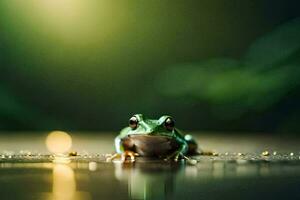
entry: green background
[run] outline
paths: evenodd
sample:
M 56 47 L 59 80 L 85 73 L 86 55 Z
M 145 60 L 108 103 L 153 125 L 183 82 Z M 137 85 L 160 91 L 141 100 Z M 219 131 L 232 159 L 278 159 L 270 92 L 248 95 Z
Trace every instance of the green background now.
M 300 101 L 300 21 L 299 2 L 291 0 L 193 0 L 179 0 L 165 1 L 157 0 L 141 1 L 45 0 L 1 0 L 0 5 L 0 130 L 7 130 L 117 130 L 126 125 L 131 114 L 142 113 L 151 118 L 157 118 L 164 113 L 174 116 L 178 127 L 188 130 L 277 132 L 299 132 Z

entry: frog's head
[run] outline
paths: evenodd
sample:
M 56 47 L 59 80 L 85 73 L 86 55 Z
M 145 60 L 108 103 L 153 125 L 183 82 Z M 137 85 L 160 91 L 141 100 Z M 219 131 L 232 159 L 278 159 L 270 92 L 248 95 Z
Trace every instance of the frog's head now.
M 142 114 L 134 114 L 129 120 L 129 127 L 125 128 L 127 129 L 127 134 L 130 135 L 143 135 L 164 136 L 172 136 L 176 130 L 175 128 L 175 124 L 173 118 L 170 116 L 164 115 L 162 116 L 158 119 L 157 120 L 145 118 Z

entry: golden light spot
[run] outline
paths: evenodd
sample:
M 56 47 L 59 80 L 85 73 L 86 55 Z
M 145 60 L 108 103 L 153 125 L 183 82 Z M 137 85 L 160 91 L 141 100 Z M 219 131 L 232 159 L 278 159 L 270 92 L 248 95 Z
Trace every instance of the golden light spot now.
M 64 154 L 68 152 L 71 149 L 72 145 L 72 139 L 70 135 L 65 132 L 61 131 L 52 131 L 54 132 L 50 132 L 46 139 L 46 145 L 48 149 L 51 153 L 58 154 Z

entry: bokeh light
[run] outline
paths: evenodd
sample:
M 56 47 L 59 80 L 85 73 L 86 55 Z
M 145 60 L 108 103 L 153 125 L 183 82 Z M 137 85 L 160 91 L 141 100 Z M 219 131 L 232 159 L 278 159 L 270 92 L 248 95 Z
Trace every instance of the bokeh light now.
M 52 131 L 54 132 L 50 132 L 46 139 L 46 145 L 48 149 L 51 153 L 58 154 L 63 154 L 69 151 L 72 146 L 72 140 L 71 136 L 67 133 L 62 131 Z

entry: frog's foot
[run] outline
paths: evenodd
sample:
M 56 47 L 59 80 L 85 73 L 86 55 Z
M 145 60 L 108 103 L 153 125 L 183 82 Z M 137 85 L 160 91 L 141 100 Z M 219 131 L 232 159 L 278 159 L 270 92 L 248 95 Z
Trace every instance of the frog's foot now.
M 173 161 L 177 162 L 179 158 L 180 157 L 184 159 L 186 161 L 188 162 L 186 163 L 193 165 L 197 164 L 197 160 L 190 158 L 179 152 L 175 152 L 165 158 L 164 160 L 167 161 L 173 160 Z
M 106 161 L 109 162 L 119 159 L 123 163 L 128 161 L 129 162 L 135 162 L 135 157 L 140 156 L 135 152 L 126 150 L 122 153 L 117 153 L 113 155 L 106 158 Z
M 174 152 L 168 156 L 163 160 L 168 161 L 173 161 L 177 162 L 179 158 L 180 157 L 184 158 L 185 156 L 181 153 L 182 152 L 176 151 Z
M 173 161 L 177 162 L 179 158 L 182 158 L 186 160 L 189 158 L 184 155 L 184 154 L 179 151 L 176 151 L 174 152 L 168 156 L 163 160 L 168 161 Z

